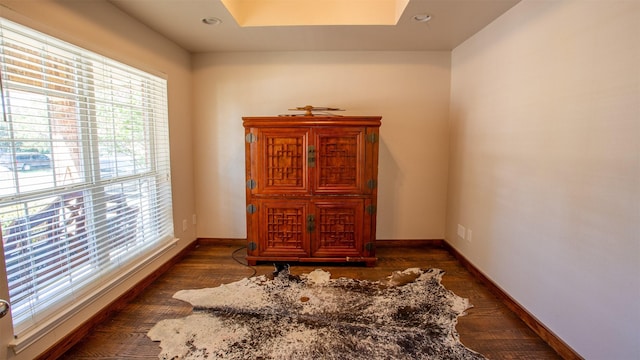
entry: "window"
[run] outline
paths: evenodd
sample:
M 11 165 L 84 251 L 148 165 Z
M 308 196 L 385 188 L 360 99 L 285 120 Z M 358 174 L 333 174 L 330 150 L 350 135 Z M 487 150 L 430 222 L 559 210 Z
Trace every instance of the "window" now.
M 167 85 L 165 80 L 0 18 L 1 117 L 0 122 L 0 217 L 15 335 L 40 326 L 52 316 L 81 303 L 89 294 L 94 294 L 122 274 L 124 269 L 142 261 L 173 239 L 167 107 Z

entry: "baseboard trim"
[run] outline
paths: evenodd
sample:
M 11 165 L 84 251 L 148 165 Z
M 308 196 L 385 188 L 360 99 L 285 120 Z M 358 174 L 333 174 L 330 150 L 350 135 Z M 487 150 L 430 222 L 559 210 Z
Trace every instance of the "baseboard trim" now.
M 479 280 L 501 301 L 525 323 L 530 328 L 551 347 L 564 359 L 569 360 L 583 360 L 585 359 L 557 336 L 535 317 L 486 276 L 467 259 L 445 240 L 443 240 L 443 247 L 450 253 L 475 277 Z
M 197 241 L 194 241 L 135 285 L 102 309 L 63 338 L 37 357 L 36 360 L 54 360 L 60 357 L 86 336 L 90 334 L 91 330 L 97 325 L 107 320 L 117 312 L 123 309 L 129 303 L 143 292 L 145 288 L 158 278 L 189 253 L 193 249 L 197 246 Z
M 196 240 L 198 244 L 223 245 L 226 246 L 238 246 L 238 247 L 247 245 L 247 239 L 231 238 L 199 238 Z
M 383 248 L 384 247 L 443 247 L 445 241 L 441 239 L 400 239 L 396 240 L 384 239 L 377 239 L 375 243 L 377 247 Z

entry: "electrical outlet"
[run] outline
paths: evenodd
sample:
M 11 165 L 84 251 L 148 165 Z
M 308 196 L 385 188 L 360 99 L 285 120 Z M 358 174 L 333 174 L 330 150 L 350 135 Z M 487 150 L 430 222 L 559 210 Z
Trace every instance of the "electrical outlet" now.
M 465 239 L 466 231 L 465 227 L 462 225 L 458 224 L 457 231 L 458 236 L 463 239 Z
M 466 239 L 469 243 L 470 242 L 472 241 L 472 230 L 468 228 L 467 227 L 466 235 Z
M 193 214 L 192 217 L 192 224 L 195 225 L 197 224 L 197 219 L 196 214 Z
M 183 232 L 187 231 L 188 227 L 188 223 L 186 219 L 183 219 L 182 224 L 182 230 Z

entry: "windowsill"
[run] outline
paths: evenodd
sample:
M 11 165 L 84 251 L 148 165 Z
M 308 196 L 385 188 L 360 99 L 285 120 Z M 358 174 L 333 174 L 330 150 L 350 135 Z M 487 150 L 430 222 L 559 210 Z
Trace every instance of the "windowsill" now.
M 119 276 L 108 282 L 99 288 L 89 293 L 81 300 L 74 305 L 56 315 L 41 325 L 32 329 L 26 331 L 8 345 L 16 355 L 18 354 L 54 330 L 64 322 L 80 312 L 139 272 L 177 245 L 179 238 L 173 238 L 151 253 L 141 261 L 133 264 Z

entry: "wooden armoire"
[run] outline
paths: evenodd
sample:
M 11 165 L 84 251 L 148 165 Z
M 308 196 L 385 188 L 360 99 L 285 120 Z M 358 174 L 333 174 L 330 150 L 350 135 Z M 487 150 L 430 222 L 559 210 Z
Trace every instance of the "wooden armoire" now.
M 243 117 L 245 132 L 246 175 L 247 261 L 251 266 L 260 261 L 281 262 L 360 262 L 373 267 L 376 261 L 375 253 L 378 157 L 380 116 L 306 116 Z

